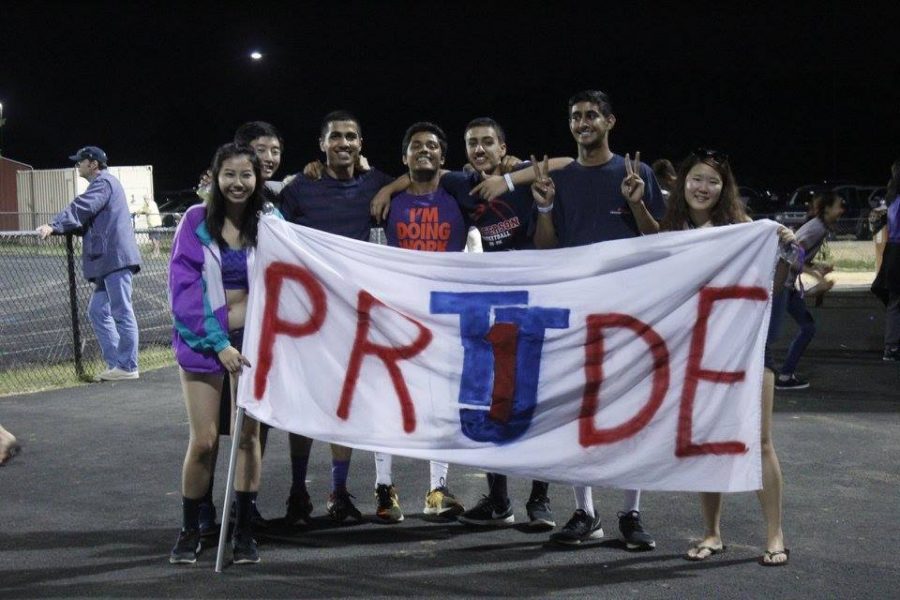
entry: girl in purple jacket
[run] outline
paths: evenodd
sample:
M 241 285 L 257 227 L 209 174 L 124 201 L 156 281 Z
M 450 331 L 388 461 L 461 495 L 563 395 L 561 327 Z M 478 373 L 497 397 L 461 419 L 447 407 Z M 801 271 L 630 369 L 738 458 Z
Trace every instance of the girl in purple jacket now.
M 248 296 L 247 258 L 257 239 L 258 214 L 263 204 L 261 167 L 253 149 L 227 143 L 218 149 L 212 163 L 213 184 L 208 202 L 189 208 L 175 233 L 169 272 L 169 290 L 174 323 L 173 343 L 190 425 L 190 437 L 182 472 L 183 526 L 169 559 L 172 564 L 194 564 L 200 548 L 199 505 L 208 488 L 219 431 L 219 410 L 225 371 L 231 373 L 232 397 L 241 368 L 250 364 L 240 350 Z M 236 520 L 232 542 L 234 564 L 255 563 L 260 561 L 250 525 L 251 508 L 258 489 L 260 476 L 260 455 L 257 422 L 248 417 L 242 428 L 235 481 L 236 499 Z

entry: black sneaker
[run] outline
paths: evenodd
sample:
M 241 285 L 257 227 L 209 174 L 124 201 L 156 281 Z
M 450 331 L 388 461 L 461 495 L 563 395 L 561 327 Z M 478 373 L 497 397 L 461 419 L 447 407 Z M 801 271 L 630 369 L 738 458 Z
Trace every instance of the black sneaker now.
M 483 496 L 476 506 L 462 513 L 458 518 L 459 522 L 470 525 L 489 527 L 499 527 L 514 523 L 515 519 L 511 503 L 508 499 L 505 507 L 498 507 L 491 498 L 487 496 Z
M 893 361 L 895 362 L 900 361 L 900 347 L 887 347 L 884 351 L 883 357 L 883 361 Z
M 627 513 L 619 512 L 619 528 L 621 535 L 620 539 L 624 542 L 628 550 L 650 550 L 655 548 L 655 542 L 651 535 L 645 531 L 642 525 L 639 511 L 631 511 Z
M 526 509 L 529 519 L 529 528 L 537 530 L 548 530 L 554 528 L 556 524 L 550 505 L 548 497 L 536 497 L 530 499 L 526 505 Z
M 178 539 L 170 555 L 169 560 L 170 564 L 195 564 L 201 548 L 200 534 L 199 530 L 180 531 Z
M 252 564 L 259 563 L 260 559 L 256 542 L 252 535 L 245 533 L 236 533 L 232 539 L 233 561 L 234 564 Z
M 326 505 L 327 511 L 334 521 L 340 523 L 349 518 L 358 521 L 362 521 L 362 513 L 356 508 L 351 499 L 355 497 L 345 490 L 335 492 L 332 492 Z
M 797 377 L 795 374 L 791 374 L 788 378 L 784 378 L 780 375 L 776 377 L 775 384 L 775 389 L 780 390 L 795 390 L 806 389 L 810 387 L 810 385 L 808 381 Z
M 202 502 L 199 506 L 199 532 L 201 537 L 215 536 L 219 531 L 220 527 L 216 522 L 217 514 L 216 508 L 214 504 L 210 502 Z
M 577 509 L 561 531 L 550 536 L 550 541 L 561 544 L 570 545 L 577 545 L 589 540 L 602 538 L 604 536 L 599 517 L 592 517 L 583 510 Z
M 313 511 L 313 506 L 309 494 L 305 491 L 290 494 L 286 504 L 286 514 L 284 518 L 285 524 L 292 527 L 305 527 L 309 525 L 311 512 Z

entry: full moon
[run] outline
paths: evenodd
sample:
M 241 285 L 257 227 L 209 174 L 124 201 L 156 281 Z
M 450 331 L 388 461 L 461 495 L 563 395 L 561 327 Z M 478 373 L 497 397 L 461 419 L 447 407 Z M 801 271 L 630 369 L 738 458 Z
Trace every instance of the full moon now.
M 251 59 L 255 60 L 259 60 L 264 56 L 259 51 L 253 51 L 250 55 Z

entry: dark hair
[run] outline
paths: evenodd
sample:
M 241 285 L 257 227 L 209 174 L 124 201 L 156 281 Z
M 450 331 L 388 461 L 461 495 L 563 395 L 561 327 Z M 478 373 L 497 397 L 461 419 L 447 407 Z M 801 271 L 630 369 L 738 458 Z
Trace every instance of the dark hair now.
M 224 161 L 237 156 L 246 156 L 251 163 L 256 179 L 256 187 L 248 198 L 240 218 L 239 229 L 242 246 L 255 246 L 257 241 L 258 218 L 257 213 L 262 209 L 264 201 L 262 189 L 264 185 L 261 172 L 260 162 L 254 151 L 247 146 L 233 143 L 228 143 L 219 147 L 214 156 L 211 167 L 212 175 L 211 193 L 206 204 L 206 224 L 211 237 L 221 245 L 226 245 L 222 233 L 225 217 L 227 200 L 220 189 L 218 182 L 218 177 L 223 165 Z
M 324 137 L 330 123 L 338 121 L 350 121 L 356 124 L 359 135 L 362 136 L 361 126 L 356 116 L 349 112 L 344 110 L 336 110 L 325 115 L 320 124 L 320 137 Z
M 260 121 L 253 121 L 242 124 L 236 131 L 234 138 L 234 143 L 238 145 L 249 146 L 253 140 L 262 137 L 273 137 L 278 139 L 283 151 L 284 145 L 282 137 L 276 128 L 272 125 L 266 122 Z
M 673 164 L 667 159 L 658 159 L 652 163 L 652 169 L 658 181 L 662 182 L 667 179 L 677 177 L 676 172 Z
M 722 177 L 722 190 L 716 205 L 711 209 L 710 220 L 714 226 L 726 225 L 740 223 L 748 218 L 740 200 L 736 182 L 728 160 L 718 160 L 712 156 L 692 153 L 681 164 L 677 173 L 677 178 L 671 193 L 665 215 L 660 223 L 660 229 L 664 231 L 672 231 L 683 230 L 690 221 L 689 212 L 685 196 L 685 186 L 687 175 L 694 166 L 701 162 L 713 168 Z
M 429 122 L 416 122 L 407 129 L 403 138 L 401 153 L 405 155 L 412 138 L 416 133 L 425 132 L 434 134 L 438 139 L 441 148 L 442 154 L 445 158 L 447 151 L 447 139 L 443 130 L 436 124 Z
M 821 192 L 814 195 L 808 206 L 808 210 L 806 220 L 807 222 L 813 219 L 818 218 L 824 221 L 824 214 L 826 209 L 832 206 L 837 202 L 843 202 L 844 200 L 837 192 Z
M 464 132 L 467 132 L 471 129 L 477 127 L 488 127 L 493 128 L 497 135 L 499 142 L 505 144 L 506 140 L 505 132 L 498 122 L 489 117 L 479 117 L 470 121 L 465 127 Z
M 892 163 L 891 172 L 891 178 L 887 185 L 885 196 L 885 204 L 888 206 L 894 202 L 900 192 L 900 157 Z
M 610 99 L 605 93 L 599 90 L 584 90 L 570 97 L 568 101 L 568 112 L 570 113 L 573 106 L 580 102 L 589 102 L 597 105 L 600 111 L 605 117 L 609 117 L 613 111 Z

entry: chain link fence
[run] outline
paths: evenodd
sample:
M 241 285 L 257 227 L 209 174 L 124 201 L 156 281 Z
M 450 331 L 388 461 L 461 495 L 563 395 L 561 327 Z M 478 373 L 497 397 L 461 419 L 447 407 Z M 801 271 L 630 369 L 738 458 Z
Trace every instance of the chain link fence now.
M 32 231 L 0 232 L 0 395 L 38 390 L 79 380 L 88 381 L 105 368 L 86 310 L 94 286 L 83 278 L 81 266 L 81 238 L 74 235 L 53 236 L 43 241 Z M 172 362 L 171 341 L 172 324 L 167 294 L 167 269 L 174 228 L 155 228 L 134 231 L 143 259 L 141 270 L 133 279 L 133 303 L 140 333 L 140 368 Z

